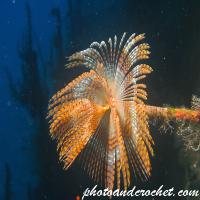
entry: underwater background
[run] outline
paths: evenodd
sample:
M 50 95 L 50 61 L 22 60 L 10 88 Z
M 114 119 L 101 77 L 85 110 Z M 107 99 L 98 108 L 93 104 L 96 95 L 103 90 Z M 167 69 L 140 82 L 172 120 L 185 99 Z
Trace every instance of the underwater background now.
M 147 86 L 148 98 L 146 104 L 157 106 L 169 105 L 175 107 L 185 106 L 190 109 L 192 93 L 200 97 L 200 48 L 200 28 L 199 24 L 200 18 L 200 0 L 157 1 L 119 0 L 103 0 L 99 1 L 89 0 L 64 0 L 60 1 L 48 0 L 0 0 L 0 92 L 0 137 L 0 199 L 10 200 L 25 199 L 74 200 L 82 196 L 87 187 L 92 189 L 95 184 L 81 167 L 77 159 L 67 171 L 63 170 L 63 163 L 59 162 L 56 150 L 56 142 L 51 140 L 49 134 L 49 125 L 46 117 L 48 102 L 51 96 L 79 75 L 84 72 L 84 68 L 65 69 L 64 65 L 68 62 L 65 56 L 69 56 L 78 51 L 88 48 L 93 41 L 108 41 L 109 37 L 113 38 L 116 34 L 120 39 L 125 31 L 129 36 L 133 33 L 146 33 L 144 42 L 149 43 L 151 47 L 150 59 L 146 62 L 155 70 L 143 81 Z M 139 189 L 158 189 L 162 184 L 166 190 L 174 187 L 176 194 L 180 189 L 195 190 L 200 190 L 200 151 L 185 150 L 184 142 L 174 132 L 160 133 L 158 123 L 157 126 L 150 125 L 150 132 L 155 143 L 153 147 L 156 156 L 150 158 L 152 166 L 152 176 L 145 182 L 135 179 L 133 173 L 131 177 L 131 186 L 127 189 L 132 189 L 134 185 Z M 200 197 L 152 197 L 133 197 L 137 199 L 200 199 Z M 85 199 L 102 199 L 107 197 L 99 197 L 85 197 Z M 131 199 L 131 197 L 120 197 L 117 199 Z

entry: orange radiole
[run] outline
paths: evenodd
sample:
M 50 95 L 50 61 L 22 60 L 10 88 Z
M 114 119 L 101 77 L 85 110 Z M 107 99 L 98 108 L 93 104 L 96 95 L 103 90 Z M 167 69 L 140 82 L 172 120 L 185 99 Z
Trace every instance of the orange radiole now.
M 126 42 L 124 46 L 122 45 L 126 34 L 125 32 L 117 49 L 117 37 L 114 36 L 114 46 L 110 37 L 109 42 L 109 49 L 103 40 L 100 44 L 97 42 L 93 42 L 88 49 L 76 53 L 69 57 L 70 63 L 65 66 L 68 68 L 84 65 L 92 70 L 85 72 L 52 97 L 49 106 L 49 113 L 48 117 L 52 117 L 51 121 L 50 130 L 51 137 L 57 140 L 60 160 L 64 162 L 66 170 L 70 166 L 81 151 L 85 151 L 82 156 L 84 167 L 95 181 L 101 183 L 105 181 L 105 188 L 113 189 L 115 174 L 117 178 L 117 188 L 120 189 L 121 171 L 124 184 L 125 191 L 130 184 L 130 165 L 141 177 L 145 179 L 149 177 L 151 167 L 149 157 L 149 153 L 153 156 L 153 150 L 151 144 L 153 141 L 149 133 L 148 126 L 147 116 L 144 110 L 144 102 L 140 99 L 146 99 L 147 94 L 144 90 L 145 84 L 138 84 L 139 80 L 145 77 L 145 74 L 151 73 L 152 68 L 145 64 L 139 64 L 132 68 L 138 60 L 144 59 L 148 59 L 149 47 L 148 43 L 143 43 L 136 46 L 137 43 L 144 38 L 144 34 L 136 36 L 133 33 Z M 98 52 L 94 47 L 100 48 Z
M 148 129 L 148 117 L 155 117 L 162 118 L 166 121 L 172 120 L 185 122 L 189 121 L 199 123 L 199 100 L 194 96 L 194 103 L 198 108 L 194 110 L 163 108 L 145 105 L 141 99 L 147 99 L 147 94 L 145 91 L 146 85 L 139 81 L 154 70 L 148 65 L 144 64 L 137 64 L 137 60 L 148 59 L 150 52 L 147 50 L 151 47 L 146 43 L 136 44 L 144 38 L 144 33 L 137 36 L 133 33 L 123 46 L 126 33 L 124 33 L 118 47 L 116 35 L 113 44 L 111 38 L 108 39 L 109 47 L 103 40 L 101 43 L 93 42 L 89 48 L 74 54 L 68 58 L 69 62 L 66 66 L 68 68 L 79 66 L 85 66 L 90 68 L 90 72 L 86 72 L 75 79 L 64 88 L 52 97 L 49 104 L 49 113 L 47 117 L 51 117 L 50 134 L 52 138 L 57 140 L 57 149 L 59 153 L 60 160 L 64 162 L 65 169 L 67 169 L 81 152 L 82 163 L 89 176 L 94 179 L 97 183 L 105 183 L 105 187 L 113 190 L 115 176 L 117 180 L 117 188 L 120 189 L 121 174 L 125 191 L 130 184 L 130 168 L 144 180 L 150 176 L 151 165 L 149 155 L 154 155 L 152 147 L 153 141 Z

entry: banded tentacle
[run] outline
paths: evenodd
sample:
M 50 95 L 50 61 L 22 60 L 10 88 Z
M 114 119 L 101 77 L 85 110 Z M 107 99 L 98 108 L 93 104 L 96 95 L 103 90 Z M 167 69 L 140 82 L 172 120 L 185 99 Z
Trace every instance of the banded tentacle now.
M 130 184 L 130 171 L 129 162 L 135 174 L 139 174 L 143 180 L 149 177 L 151 168 L 149 157 L 149 153 L 153 155 L 152 145 L 153 141 L 149 133 L 148 127 L 147 116 L 144 110 L 146 106 L 141 99 L 147 99 L 147 94 L 145 91 L 146 85 L 137 83 L 139 81 L 152 71 L 151 67 L 144 64 L 140 64 L 134 67 L 133 65 L 139 60 L 148 58 L 150 45 L 143 43 L 136 46 L 136 43 L 144 38 L 144 34 L 136 36 L 132 34 L 123 47 L 123 44 L 126 33 L 122 36 L 118 49 L 117 46 L 117 38 L 115 35 L 113 44 L 111 38 L 108 39 L 109 47 L 103 40 L 101 43 L 93 42 L 88 49 L 74 54 L 68 58 L 70 62 L 65 66 L 68 68 L 84 65 L 92 70 L 89 72 L 84 73 L 66 86 L 66 87 L 53 96 L 50 101 L 48 117 L 52 117 L 50 121 L 50 133 L 52 138 L 57 140 L 60 160 L 64 162 L 66 170 L 71 164 L 81 151 L 81 157 L 82 165 L 92 179 L 101 184 L 105 180 L 105 186 L 112 190 L 114 186 L 114 178 L 117 177 L 117 188 L 120 189 L 121 171 L 122 173 L 125 191 Z

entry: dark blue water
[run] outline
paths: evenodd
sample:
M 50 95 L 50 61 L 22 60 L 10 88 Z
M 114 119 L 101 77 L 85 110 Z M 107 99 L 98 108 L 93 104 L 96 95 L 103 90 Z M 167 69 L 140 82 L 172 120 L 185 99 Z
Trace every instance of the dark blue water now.
M 0 199 L 6 198 L 15 200 L 32 199 L 75 199 L 77 195 L 82 196 L 84 190 L 88 187 L 92 188 L 94 184 L 76 162 L 68 171 L 62 170 L 62 165 L 58 163 L 55 144 L 44 135 L 48 131 L 47 123 L 44 119 L 47 112 L 47 100 L 56 92 L 84 71 L 82 69 L 78 69 L 65 72 L 63 66 L 66 62 L 63 56 L 68 56 L 76 52 L 87 48 L 94 41 L 106 40 L 110 37 L 118 36 L 118 42 L 124 32 L 128 32 L 129 37 L 133 33 L 146 33 L 145 41 L 151 45 L 151 53 L 150 58 L 147 62 L 155 70 L 143 81 L 147 85 L 148 99 L 147 104 L 158 106 L 169 104 L 173 106 L 185 106 L 189 108 L 192 94 L 200 95 L 199 69 L 200 61 L 199 52 L 200 16 L 199 12 L 200 4 L 198 0 L 192 1 L 140 1 L 116 0 L 112 1 L 74 0 L 51 1 L 29 0 L 0 0 L 0 109 L 0 178 Z M 199 153 L 190 151 L 185 152 L 183 144 L 174 134 L 160 134 L 157 129 L 151 126 L 150 131 L 155 142 L 155 157 L 151 158 L 152 166 L 152 177 L 145 183 L 137 182 L 133 176 L 131 187 L 138 184 L 138 187 L 153 190 L 164 184 L 168 190 L 173 187 L 178 190 L 187 188 L 195 189 L 200 188 L 199 169 Z M 24 77 L 22 66 L 23 61 L 19 56 L 25 56 L 25 52 L 29 52 L 29 59 L 34 58 L 32 52 L 36 52 L 37 70 L 28 71 Z M 29 25 L 26 4 L 30 10 L 31 30 L 31 51 L 28 50 L 30 42 L 28 38 Z M 15 87 L 17 94 L 13 95 L 9 87 L 9 78 L 7 70 Z M 10 174 L 9 187 L 4 185 Z M 6 190 L 12 197 L 6 196 Z M 53 12 L 59 11 L 58 16 Z M 6 176 L 6 165 L 8 170 Z M 147 197 L 145 199 L 153 198 Z

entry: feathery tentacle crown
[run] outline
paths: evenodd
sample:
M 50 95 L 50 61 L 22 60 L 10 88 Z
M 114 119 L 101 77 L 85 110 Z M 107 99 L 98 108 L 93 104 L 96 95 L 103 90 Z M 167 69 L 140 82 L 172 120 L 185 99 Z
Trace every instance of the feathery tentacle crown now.
M 145 77 L 145 74 L 151 73 L 152 68 L 145 64 L 139 64 L 133 67 L 138 60 L 144 59 L 148 59 L 149 47 L 148 43 L 143 43 L 136 46 L 136 43 L 144 38 L 144 33 L 137 36 L 133 33 L 123 47 L 122 46 L 126 33 L 124 33 L 117 49 L 117 37 L 114 36 L 114 46 L 110 37 L 108 41 L 109 49 L 103 40 L 100 44 L 97 42 L 93 42 L 88 49 L 76 53 L 69 57 L 69 63 L 65 66 L 68 68 L 84 65 L 92 70 L 86 72 L 75 79 L 64 88 L 52 97 L 50 101 L 48 118 L 53 117 L 50 121 L 50 133 L 52 138 L 57 140 L 60 160 L 64 162 L 66 170 L 71 165 L 81 151 L 82 163 L 85 169 L 94 180 L 101 183 L 105 181 L 105 187 L 113 190 L 114 184 L 115 172 L 117 179 L 117 188 L 120 189 L 121 171 L 125 190 L 130 183 L 130 178 L 129 163 L 135 174 L 139 174 L 142 179 L 147 179 L 150 175 L 150 171 L 151 167 L 149 157 L 149 153 L 153 156 L 153 150 L 151 145 L 153 141 L 149 132 L 148 127 L 147 116 L 143 109 L 145 105 L 141 99 L 147 99 L 147 95 L 144 89 L 146 85 L 136 83 L 141 79 Z

